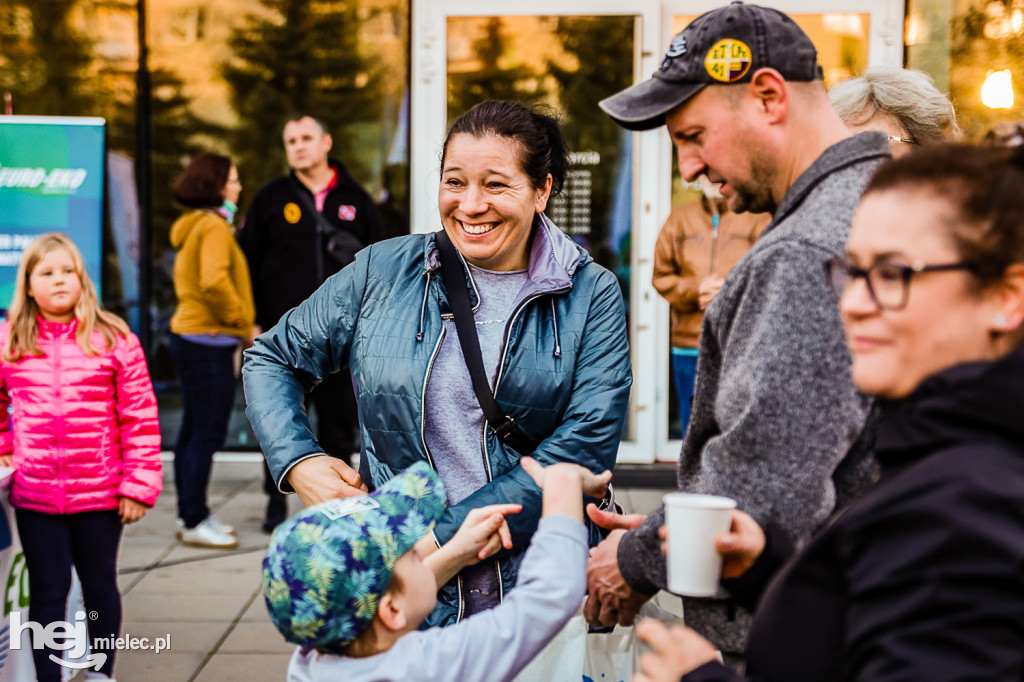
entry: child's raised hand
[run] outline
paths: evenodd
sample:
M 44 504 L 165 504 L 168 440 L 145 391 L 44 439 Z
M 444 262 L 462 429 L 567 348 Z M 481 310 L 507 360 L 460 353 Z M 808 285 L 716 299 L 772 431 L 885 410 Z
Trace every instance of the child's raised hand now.
M 496 504 L 474 509 L 468 513 L 459 530 L 445 546 L 454 551 L 465 565 L 472 565 L 496 553 L 502 548 L 511 549 L 513 545 L 509 528 L 504 515 L 518 513 L 523 509 L 521 504 Z
M 122 523 L 126 525 L 137 521 L 143 518 L 148 510 L 147 506 L 133 499 L 126 497 L 119 497 L 119 512 Z
M 553 471 L 560 471 L 572 472 L 579 476 L 583 493 L 589 496 L 599 498 L 603 497 L 607 490 L 608 485 L 612 477 L 612 473 L 607 470 L 599 474 L 595 474 L 585 467 L 574 463 L 560 462 L 544 467 L 533 458 L 523 456 L 520 461 L 521 466 L 531 477 L 540 489 L 544 490 L 548 472 Z

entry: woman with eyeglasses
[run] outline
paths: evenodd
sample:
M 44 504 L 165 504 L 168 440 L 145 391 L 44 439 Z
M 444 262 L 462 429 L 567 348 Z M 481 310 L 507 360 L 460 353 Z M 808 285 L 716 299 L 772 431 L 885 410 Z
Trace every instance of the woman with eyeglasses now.
M 884 165 L 870 182 L 852 224 L 846 258 L 828 264 L 853 357 L 852 378 L 861 390 L 877 396 L 882 416 L 875 446 L 882 480 L 834 517 L 795 557 L 777 530 L 761 530 L 750 516 L 736 512 L 731 531 L 718 537 L 718 549 L 724 556 L 723 585 L 739 603 L 757 607 L 748 645 L 746 675 L 761 682 L 1015 680 L 1024 678 L 1024 293 L 1024 151 L 948 145 L 926 149 Z M 691 630 L 644 622 L 637 631 L 655 650 L 641 658 L 642 671 L 633 682 L 738 680 L 744 678 L 716 661 L 713 646 Z

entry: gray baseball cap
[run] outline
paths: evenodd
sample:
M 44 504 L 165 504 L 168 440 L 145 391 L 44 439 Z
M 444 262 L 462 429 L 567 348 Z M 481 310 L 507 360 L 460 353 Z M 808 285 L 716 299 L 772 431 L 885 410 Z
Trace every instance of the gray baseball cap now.
M 665 124 L 665 114 L 692 97 L 707 85 L 749 82 L 754 72 L 763 67 L 772 67 L 788 80 L 805 82 L 823 79 L 823 71 L 817 63 L 817 51 L 809 37 L 789 16 L 777 10 L 736 1 L 729 5 L 708 12 L 698 17 L 673 39 L 657 72 L 648 80 L 630 87 L 599 102 L 601 109 L 620 125 L 631 130 L 648 130 Z

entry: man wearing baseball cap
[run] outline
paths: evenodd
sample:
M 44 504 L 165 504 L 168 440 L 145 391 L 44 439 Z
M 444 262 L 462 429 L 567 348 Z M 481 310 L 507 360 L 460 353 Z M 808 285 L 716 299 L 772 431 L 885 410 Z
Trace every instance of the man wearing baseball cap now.
M 843 255 L 852 212 L 871 173 L 888 155 L 886 136 L 876 132 L 853 137 L 829 105 L 814 45 L 792 19 L 777 10 L 736 2 L 698 17 L 674 39 L 654 77 L 600 102 L 601 108 L 619 124 L 634 131 L 666 126 L 677 151 L 681 174 L 690 182 L 702 174 L 719 184 L 733 211 L 772 211 L 775 220 L 731 273 L 708 310 L 701 331 L 696 385 L 691 422 L 680 454 L 679 483 L 683 491 L 731 496 L 763 526 L 775 523 L 799 543 L 828 518 L 844 495 L 852 494 L 870 480 L 872 465 L 862 446 L 853 447 L 865 426 L 868 407 L 849 379 L 850 360 L 836 303 L 823 275 L 825 260 Z M 584 611 L 591 624 L 631 624 L 641 603 L 667 584 L 658 531 L 665 518 L 660 511 L 631 531 L 626 519 L 592 511 L 593 520 L 615 529 L 592 553 L 588 568 L 589 597 Z M 687 624 L 711 640 L 727 656 L 741 657 L 750 617 L 726 599 L 684 599 Z

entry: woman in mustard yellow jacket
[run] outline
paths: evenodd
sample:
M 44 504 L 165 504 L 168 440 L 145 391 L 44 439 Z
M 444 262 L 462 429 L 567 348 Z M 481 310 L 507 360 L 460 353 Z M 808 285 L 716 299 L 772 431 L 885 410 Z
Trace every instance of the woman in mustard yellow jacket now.
M 254 334 L 254 304 L 246 259 L 235 239 L 232 222 L 241 190 L 237 169 L 228 157 L 205 153 L 193 159 L 175 186 L 174 198 L 189 209 L 171 228 L 170 241 L 177 252 L 173 276 L 178 305 L 171 321 L 170 351 L 182 382 L 183 419 L 174 451 L 174 468 L 178 499 L 179 537 L 187 545 L 228 549 L 238 546 L 233 528 L 212 516 L 207 505 L 207 491 L 214 452 L 222 447 L 234 402 L 234 355 L 240 343 L 250 344 Z

